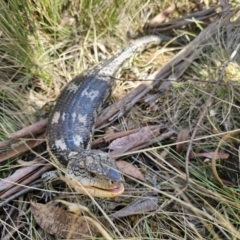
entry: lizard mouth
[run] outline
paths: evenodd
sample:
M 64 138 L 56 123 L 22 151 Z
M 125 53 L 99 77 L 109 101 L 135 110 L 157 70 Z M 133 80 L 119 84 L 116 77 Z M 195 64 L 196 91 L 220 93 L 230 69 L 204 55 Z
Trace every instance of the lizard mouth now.
M 85 190 L 92 196 L 103 198 L 109 198 L 116 197 L 120 195 L 124 192 L 124 185 L 122 184 L 121 183 L 118 187 L 110 189 L 105 189 L 92 186 L 88 186 L 81 188 L 82 189 L 77 191 L 80 192 L 86 195 L 87 194 L 82 192 L 86 192 L 83 190 Z
M 92 188 L 100 189 L 98 190 L 105 192 L 103 191 L 115 193 L 117 194 L 118 192 L 119 194 L 123 193 L 124 189 L 124 185 L 122 184 L 118 185 L 120 186 L 110 189 L 106 189 L 95 187 Z
M 76 192 L 86 195 L 90 195 L 89 194 L 93 197 L 106 198 L 111 198 L 116 197 L 120 195 L 124 192 L 124 186 L 122 183 L 117 186 L 117 187 L 109 189 L 106 189 L 94 186 L 84 186 L 73 180 L 68 179 L 66 182 L 68 183 L 70 187 L 74 188 Z

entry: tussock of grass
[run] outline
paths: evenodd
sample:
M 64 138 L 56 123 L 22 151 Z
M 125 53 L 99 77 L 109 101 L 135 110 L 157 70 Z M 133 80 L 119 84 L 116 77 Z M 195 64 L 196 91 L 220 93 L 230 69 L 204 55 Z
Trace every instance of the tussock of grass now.
M 184 146 L 181 152 L 177 151 L 177 134 L 187 127 L 191 134 L 201 114 L 214 84 L 218 79 L 224 63 L 229 60 L 240 39 L 240 24 L 236 21 L 234 28 L 221 29 L 214 39 L 209 39 L 208 46 L 198 60 L 194 61 L 182 78 L 176 83 L 160 98 L 156 101 L 154 110 L 143 101 L 133 107 L 127 115 L 119 120 L 119 125 L 114 125 L 115 129 L 127 129 L 153 123 L 164 123 L 166 127 L 176 132 L 175 137 L 157 145 L 140 151 L 133 156 L 129 156 L 125 158 L 138 166 L 147 166 L 146 177 L 149 181 L 145 184 L 127 180 L 126 185 L 127 191 L 119 203 L 109 200 L 95 199 L 101 208 L 85 196 L 72 196 L 69 200 L 86 204 L 97 216 L 102 215 L 102 211 L 110 215 L 120 204 L 125 205 L 153 191 L 159 193 L 159 208 L 154 214 L 133 216 L 114 221 L 115 228 L 109 226 L 109 233 L 116 238 L 120 238 L 116 228 L 121 233 L 123 238 L 132 237 L 140 239 L 239 239 L 239 232 L 239 163 L 238 135 L 222 144 L 219 151 L 230 154 L 228 159 L 216 161 L 219 176 L 231 185 L 221 186 L 214 177 L 210 159 L 197 156 L 197 153 L 214 152 L 224 135 L 240 128 L 239 99 L 240 94 L 239 81 L 239 55 L 227 67 L 222 81 L 213 97 L 207 113 L 199 127 L 192 149 L 195 154 L 188 166 L 190 174 L 190 188 L 179 196 L 175 197 L 185 185 L 185 154 L 188 142 Z M 94 65 L 113 54 L 126 44 L 126 33 L 134 31 L 144 24 L 150 12 L 153 16 L 168 5 L 164 1 L 162 5 L 157 1 L 151 1 L 141 4 L 137 1 L 73 1 L 32 1 L 28 0 L 23 3 L 1 0 L 0 25 L 1 36 L 0 49 L 0 103 L 0 139 L 5 140 L 8 134 L 37 120 L 37 111 L 47 102 L 56 98 L 63 86 L 81 71 Z M 27 239 L 51 239 L 41 234 L 30 213 L 27 195 L 12 203 L 23 211 L 24 225 L 14 233 L 13 239 L 20 239 L 25 235 Z M 156 56 L 150 51 L 132 63 L 140 69 L 139 77 L 143 78 L 174 55 L 178 49 L 171 50 L 166 47 L 166 51 Z M 18 214 L 18 210 L 9 205 L 10 212 L 0 209 L 2 237 L 6 236 L 8 231 L 12 231 L 19 222 L 14 216 Z M 117 81 L 117 88 L 112 99 L 117 99 L 128 92 L 140 82 Z M 126 70 L 119 78 L 137 80 L 136 74 Z M 195 8 L 189 3 L 183 8 L 179 2 L 179 13 Z M 8 216 L 13 217 L 14 225 L 9 224 Z M 231 31 L 231 38 L 226 38 L 226 31 Z M 0 167 L 4 174 L 8 164 Z M 39 197 L 39 193 L 35 192 L 30 198 Z M 149 66 L 144 64 L 150 60 L 154 59 Z M 28 232 L 27 227 L 34 229 Z M 8 224 L 12 225 L 4 230 Z

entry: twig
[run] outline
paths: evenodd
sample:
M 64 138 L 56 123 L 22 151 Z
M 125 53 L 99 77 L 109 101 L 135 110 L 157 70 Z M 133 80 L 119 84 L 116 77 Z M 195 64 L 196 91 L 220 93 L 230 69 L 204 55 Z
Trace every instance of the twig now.
M 12 201 L 20 196 L 24 195 L 25 194 L 34 190 L 37 190 L 42 188 L 43 186 L 43 184 L 41 183 L 35 183 L 35 184 L 28 186 L 27 187 L 12 195 L 5 200 L 0 203 L 0 208 L 5 206 L 6 205 L 11 201 Z
M 13 144 L 17 142 L 17 140 L 15 139 L 11 139 L 4 141 L 0 142 L 0 148 L 5 148 L 9 147 Z
M 220 7 L 220 5 L 218 5 L 204 10 L 189 14 L 183 17 L 176 19 L 171 20 L 166 23 L 162 23 L 157 26 L 146 25 L 145 28 L 149 31 L 147 32 L 151 32 L 151 29 L 152 27 L 154 32 L 165 32 L 173 29 L 175 30 L 178 28 L 184 26 L 182 25 L 187 25 L 192 24 L 192 22 L 188 20 L 196 19 L 198 21 L 202 21 L 206 19 L 209 19 L 217 15 L 218 13 L 215 12 L 216 9 Z
M 44 165 L 45 162 L 43 161 L 39 161 L 36 163 L 26 167 L 22 167 L 18 169 L 11 175 L 9 177 L 0 179 L 0 192 L 5 190 L 13 186 L 17 184 L 15 183 L 24 177 L 30 174 L 34 171 L 40 167 Z
M 45 141 L 45 136 L 44 134 L 35 139 L 27 140 L 27 141 L 12 149 L 5 153 L 0 154 L 0 163 L 1 163 L 9 159 L 17 156 L 39 145 Z
M 25 138 L 31 136 L 36 136 L 36 134 L 42 133 L 44 131 L 47 124 L 48 119 L 43 119 L 20 130 L 9 135 L 9 138 L 13 139 L 20 138 Z
M 47 164 L 41 168 L 31 175 L 31 176 L 19 183 L 16 183 L 16 186 L 12 188 L 11 188 L 2 194 L 0 196 L 1 199 L 5 198 L 13 194 L 14 194 L 22 188 L 27 186 L 24 185 L 27 185 L 39 178 L 43 173 L 47 171 L 52 169 L 53 167 L 52 165 L 48 164 Z

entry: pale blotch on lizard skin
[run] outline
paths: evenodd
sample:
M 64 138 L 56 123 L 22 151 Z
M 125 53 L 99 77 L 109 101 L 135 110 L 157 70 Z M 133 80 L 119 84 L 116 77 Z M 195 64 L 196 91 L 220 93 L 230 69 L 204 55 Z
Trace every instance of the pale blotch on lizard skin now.
M 75 84 L 70 82 L 68 86 L 67 84 L 67 90 L 73 93 L 74 93 L 78 90 L 78 86 Z
M 60 118 L 60 112 L 55 112 L 52 118 L 52 124 L 58 123 L 58 122 Z

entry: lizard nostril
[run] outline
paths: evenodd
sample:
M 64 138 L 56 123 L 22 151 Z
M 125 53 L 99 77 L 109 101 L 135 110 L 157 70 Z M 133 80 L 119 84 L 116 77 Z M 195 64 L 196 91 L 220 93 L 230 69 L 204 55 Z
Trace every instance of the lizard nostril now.
M 110 185 L 114 185 L 114 181 L 113 180 L 109 180 Z

